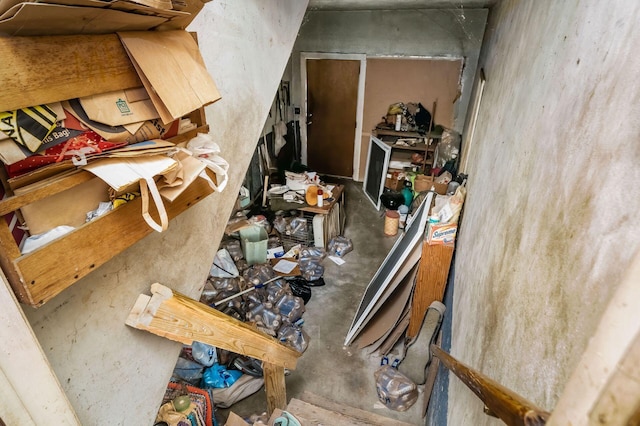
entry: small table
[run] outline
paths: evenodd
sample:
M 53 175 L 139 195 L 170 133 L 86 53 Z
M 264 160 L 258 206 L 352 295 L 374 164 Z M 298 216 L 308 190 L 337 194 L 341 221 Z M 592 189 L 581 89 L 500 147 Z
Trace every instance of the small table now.
M 338 202 L 342 202 L 343 200 L 344 185 L 338 184 L 337 185 L 333 185 L 331 201 L 329 202 L 325 201 L 322 207 L 306 205 L 308 206 L 298 208 L 298 210 L 313 213 L 319 214 L 323 214 L 328 215 L 334 205 Z M 324 186 L 329 186 L 332 184 L 328 184 Z

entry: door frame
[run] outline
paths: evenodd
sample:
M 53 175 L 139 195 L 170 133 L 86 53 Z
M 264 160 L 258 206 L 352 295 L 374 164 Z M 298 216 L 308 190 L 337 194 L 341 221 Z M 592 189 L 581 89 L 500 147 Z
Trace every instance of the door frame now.
M 357 104 L 356 115 L 356 124 L 354 140 L 353 165 L 353 172 L 352 179 L 356 181 L 360 181 L 359 171 L 361 148 L 362 123 L 364 104 L 364 94 L 366 71 L 366 54 L 321 53 L 313 52 L 300 52 L 300 77 L 303 101 L 302 103 L 301 118 L 302 122 L 300 127 L 301 145 L 301 159 L 304 164 L 307 164 L 307 120 L 308 106 L 307 91 L 308 87 L 307 82 L 307 74 L 306 59 L 356 60 L 360 62 L 360 70 L 358 82 Z

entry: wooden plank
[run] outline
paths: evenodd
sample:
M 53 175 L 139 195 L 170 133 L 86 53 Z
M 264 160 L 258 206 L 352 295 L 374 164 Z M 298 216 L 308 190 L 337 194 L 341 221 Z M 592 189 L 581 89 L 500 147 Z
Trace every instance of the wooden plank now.
M 455 374 L 486 406 L 493 413 L 507 424 L 515 426 L 543 426 L 549 417 L 550 413 L 536 406 L 524 398 L 477 371 L 460 362 L 444 351 L 438 346 L 432 343 L 431 350 L 433 355 L 437 357 L 444 366 Z
M 19 249 L 7 224 L 6 220 L 3 217 L 0 221 L 0 265 L 2 269 L 13 289 L 18 299 L 24 303 L 30 304 L 34 303 L 29 294 L 22 284 L 22 278 L 20 272 L 14 263 L 14 260 L 21 256 Z
M 316 400 L 327 403 L 331 407 L 338 409 L 336 410 L 324 408 L 295 398 L 292 398 L 287 407 L 287 411 L 294 415 L 300 422 L 303 426 L 320 426 L 324 425 L 339 426 L 408 426 L 408 424 L 384 417 L 369 413 L 363 415 L 363 411 L 333 403 L 325 401 L 323 401 L 317 396 Z
M 17 283 L 12 282 L 13 286 L 22 285 L 30 295 L 29 299 L 20 298 L 21 302 L 37 306 L 41 305 L 62 291 L 153 231 L 145 222 L 141 214 L 141 201 L 139 197 L 126 204 L 87 224 L 33 252 L 17 258 L 14 262 L 15 268 L 22 274 L 22 280 Z M 213 192 L 208 183 L 199 177 L 173 203 L 165 203 L 168 218 L 172 219 Z M 152 212 L 152 216 L 157 220 L 157 215 Z M 4 243 L 5 238 L 0 237 L 0 241 Z
M 439 369 L 440 363 L 439 359 L 435 357 L 432 357 L 432 360 L 428 368 L 427 379 L 423 389 L 423 419 L 427 414 L 428 408 Z M 436 344 L 441 347 L 442 336 L 442 332 L 440 332 L 437 339 Z
M 140 295 L 126 322 L 129 326 L 150 332 L 165 338 L 187 344 L 197 341 L 240 354 L 252 357 L 284 368 L 295 369 L 298 357 L 302 354 L 286 346 L 267 334 L 261 332 L 247 324 L 206 305 L 175 292 L 163 285 L 156 283 L 151 286 L 152 296 Z
M 305 390 L 299 399 L 302 401 L 316 406 L 354 419 L 358 421 L 368 422 L 367 424 L 375 425 L 396 426 L 409 426 L 410 424 L 383 416 L 341 404 Z
M 76 172 L 58 179 L 54 179 L 27 192 L 21 194 L 17 194 L 13 196 L 0 201 L 0 215 L 4 215 L 16 210 L 26 205 L 71 188 L 95 178 L 95 175 L 85 171 Z
M 30 37 L 0 37 L 0 56 L 3 60 L 3 64 L 0 68 L 0 80 L 3 84 L 3 95 L 0 99 L 0 111 L 4 111 L 80 97 L 122 89 L 138 87 L 142 84 L 116 34 L 97 35 L 46 36 Z
M 273 364 L 265 361 L 262 366 L 263 370 L 264 379 L 267 402 L 267 411 L 269 416 L 277 409 L 285 409 L 287 404 L 286 397 L 286 389 L 284 367 Z
M 426 311 L 430 304 L 434 301 L 442 301 L 447 281 L 454 247 L 445 245 L 430 245 L 425 241 L 423 246 L 416 286 L 413 298 L 411 317 L 407 333 L 407 337 L 411 339 L 415 338 L 418 334 L 422 325 Z

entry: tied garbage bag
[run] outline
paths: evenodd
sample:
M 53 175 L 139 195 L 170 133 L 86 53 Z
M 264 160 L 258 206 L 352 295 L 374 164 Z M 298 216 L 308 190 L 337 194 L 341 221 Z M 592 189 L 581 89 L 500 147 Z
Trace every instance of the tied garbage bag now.
M 227 388 L 234 384 L 242 375 L 242 372 L 235 370 L 228 370 L 225 366 L 215 363 L 210 367 L 205 368 L 202 378 L 202 386 L 205 388 Z
M 351 240 L 343 236 L 337 236 L 332 238 L 328 246 L 329 255 L 334 256 L 342 257 L 353 250 L 353 244 Z
M 407 410 L 417 402 L 418 394 L 417 385 L 408 378 L 402 373 L 397 370 L 397 361 L 392 365 L 387 364 L 388 360 L 384 358 L 381 367 L 375 371 L 374 375 L 376 383 L 376 388 L 379 400 L 388 408 L 400 412 Z

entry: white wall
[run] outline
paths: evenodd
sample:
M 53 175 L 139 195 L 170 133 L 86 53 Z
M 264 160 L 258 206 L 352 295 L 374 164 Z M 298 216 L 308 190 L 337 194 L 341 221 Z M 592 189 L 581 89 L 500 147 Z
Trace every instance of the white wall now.
M 221 146 L 224 157 L 231 163 L 230 184 L 224 193 L 212 195 L 171 222 L 168 231 L 147 237 L 38 309 L 25 308 L 33 329 L 82 423 L 88 425 L 144 425 L 152 424 L 181 345 L 150 334 L 125 327 L 125 320 L 138 294 L 147 293 L 152 282 L 160 282 L 192 297 L 199 296 L 247 167 L 292 48 L 308 2 L 297 0 L 248 0 L 242 1 L 216 0 L 207 4 L 188 30 L 198 31 L 198 38 L 205 61 L 222 95 L 222 99 L 206 109 L 212 135 Z
M 492 12 L 479 65 L 485 69 L 487 81 L 471 153 L 468 199 L 463 214 L 456 263 L 452 352 L 457 358 L 551 411 L 596 327 L 606 305 L 640 245 L 640 228 L 636 222 L 640 205 L 640 144 L 640 82 L 639 32 L 640 6 L 637 2 L 584 0 L 576 2 L 543 2 L 532 0 L 505 0 Z M 448 414 L 450 425 L 482 425 L 502 423 L 483 414 L 481 402 L 455 378 L 451 379 Z

